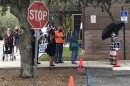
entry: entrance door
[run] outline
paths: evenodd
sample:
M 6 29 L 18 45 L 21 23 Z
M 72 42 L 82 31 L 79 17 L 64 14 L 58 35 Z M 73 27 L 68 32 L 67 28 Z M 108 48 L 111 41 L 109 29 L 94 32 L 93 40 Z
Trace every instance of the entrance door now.
M 73 14 L 73 27 L 78 33 L 79 39 L 83 36 L 80 36 L 82 31 L 80 31 L 81 19 L 81 14 Z

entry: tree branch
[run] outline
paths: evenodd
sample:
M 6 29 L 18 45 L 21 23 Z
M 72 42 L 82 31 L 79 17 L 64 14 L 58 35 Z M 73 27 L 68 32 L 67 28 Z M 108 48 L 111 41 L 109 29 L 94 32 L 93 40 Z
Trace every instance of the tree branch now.
M 13 15 L 17 17 L 19 21 L 21 18 L 20 17 L 22 13 L 20 12 L 26 12 L 21 10 L 25 10 L 22 8 L 28 9 L 30 1 L 31 0 L 11 0 L 10 4 L 11 10 L 10 11 Z
M 111 5 L 109 3 L 108 7 L 104 4 L 106 3 L 102 3 L 104 8 L 109 15 L 109 16 L 113 22 L 115 21 L 114 17 L 110 11 L 110 9 Z
M 19 19 L 18 20 L 20 19 L 18 6 L 17 4 L 18 0 L 11 0 L 10 5 L 11 9 L 10 7 L 10 12 L 15 16 Z
M 57 16 L 55 12 L 52 10 L 51 12 L 53 13 L 56 18 L 60 20 L 59 17 L 60 16 Z

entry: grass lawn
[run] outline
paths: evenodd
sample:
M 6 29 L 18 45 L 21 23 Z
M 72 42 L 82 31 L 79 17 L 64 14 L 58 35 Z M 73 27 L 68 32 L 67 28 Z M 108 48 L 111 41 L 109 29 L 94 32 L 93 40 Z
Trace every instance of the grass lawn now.
M 63 56 L 62 54 L 63 58 L 64 62 L 66 60 L 70 60 L 71 58 L 71 50 L 70 52 L 69 47 L 64 47 L 63 50 Z M 42 55 L 40 58 L 39 56 L 39 61 L 49 61 L 49 57 L 48 54 L 46 54 Z
M 62 56 L 63 58 L 62 57 L 63 61 L 70 61 L 71 59 L 71 50 L 70 52 L 69 47 L 64 47 L 63 50 L 63 54 Z M 49 61 L 50 58 L 49 58 L 48 54 L 46 54 L 42 55 L 40 58 L 39 56 L 39 61 Z M 80 47 L 79 52 L 80 54 L 82 49 Z

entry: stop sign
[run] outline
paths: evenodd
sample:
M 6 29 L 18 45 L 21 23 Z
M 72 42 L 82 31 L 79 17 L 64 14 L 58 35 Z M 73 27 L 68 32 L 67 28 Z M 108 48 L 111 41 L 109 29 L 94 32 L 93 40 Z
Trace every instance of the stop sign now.
M 29 23 L 30 23 L 32 27 L 36 29 L 40 29 L 44 27 L 44 25 L 48 22 L 48 18 L 49 14 L 48 10 L 44 3 L 36 1 L 35 1 L 29 6 L 28 11 L 28 15 L 27 19 Z

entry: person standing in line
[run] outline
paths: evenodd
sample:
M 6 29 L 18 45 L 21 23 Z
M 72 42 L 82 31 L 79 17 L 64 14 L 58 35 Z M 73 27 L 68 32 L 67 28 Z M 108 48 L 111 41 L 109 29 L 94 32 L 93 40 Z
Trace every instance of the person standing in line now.
M 78 39 L 77 35 L 77 31 L 75 29 L 72 33 L 72 35 L 70 39 L 70 44 L 69 48 L 71 52 L 72 50 L 71 59 L 72 64 L 78 64 L 75 62 L 78 56 L 78 52 L 79 48 L 78 43 L 77 37 Z
M 35 43 L 36 37 L 35 36 L 35 32 L 32 28 L 31 32 L 32 36 L 31 42 L 32 48 L 32 63 L 34 66 L 35 53 Z M 37 50 L 38 50 L 37 53 L 37 64 L 41 64 L 42 63 L 38 62 L 38 57 L 39 51 L 39 47 L 38 45 Z M 38 44 L 39 45 L 39 43 L 41 40 L 40 41 L 39 39 Z
M 61 63 L 63 63 L 62 59 L 63 47 L 63 43 L 64 37 L 62 31 L 62 27 L 60 26 L 59 25 L 58 30 L 55 31 L 55 35 L 56 47 L 56 60 L 55 58 L 56 61 L 55 62 L 56 64 Z
M 46 51 L 50 58 L 50 67 L 48 68 L 52 69 L 53 66 L 56 66 L 52 63 L 55 61 L 55 54 L 56 46 L 55 37 L 55 33 L 53 29 L 52 28 L 49 32 L 47 42 L 48 40 L 47 50 L 48 51 Z
M 12 33 L 11 32 L 10 28 L 8 28 L 6 32 L 6 33 L 3 38 L 4 42 L 5 48 L 6 51 L 11 50 L 11 52 L 7 52 L 7 56 L 6 60 L 8 60 L 8 53 L 12 53 L 13 47 L 15 43 L 14 37 Z M 13 54 L 10 54 L 10 58 L 11 60 L 11 55 Z
M 110 52 L 110 57 L 109 57 L 111 65 L 115 65 L 116 63 L 116 51 L 119 49 L 114 47 L 114 42 L 118 42 L 122 43 L 122 42 L 118 37 L 118 35 L 114 32 L 113 31 L 111 35 L 111 39 Z
M 19 36 L 19 27 L 17 25 L 15 28 L 14 35 L 13 33 L 15 40 L 16 51 L 16 55 L 19 49 L 19 45 L 20 41 Z
M 32 37 L 31 41 L 32 49 L 32 64 L 34 65 L 35 53 L 35 35 L 34 37 L 35 31 L 33 30 L 31 30 Z

